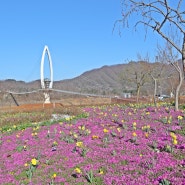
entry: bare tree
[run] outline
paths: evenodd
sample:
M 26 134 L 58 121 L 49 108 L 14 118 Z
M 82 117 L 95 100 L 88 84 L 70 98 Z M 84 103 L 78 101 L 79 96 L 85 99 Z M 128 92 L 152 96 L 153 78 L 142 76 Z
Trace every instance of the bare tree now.
M 165 48 L 161 47 L 158 47 L 158 52 L 159 60 L 163 63 L 167 63 L 171 65 L 172 66 L 172 70 L 175 70 L 178 75 L 178 83 L 176 87 L 175 94 L 175 110 L 178 110 L 179 108 L 179 95 L 180 89 L 182 85 L 184 77 L 183 73 L 182 64 L 181 66 L 178 60 L 178 52 L 175 52 L 172 46 L 172 45 L 167 42 Z
M 122 18 L 118 21 L 122 22 L 124 27 L 126 27 L 133 23 L 133 27 L 136 29 L 139 25 L 143 25 L 147 33 L 148 28 L 151 29 L 158 34 L 174 48 L 180 53 L 182 60 L 183 70 L 184 74 L 183 77 L 185 74 L 185 11 L 184 9 L 185 5 L 185 1 L 183 0 L 122 0 Z M 170 31 L 168 30 L 176 30 L 176 35 L 177 33 L 181 40 L 181 45 L 175 43 L 172 37 L 170 37 Z M 133 18 L 135 19 L 130 19 Z
M 158 85 L 162 79 L 166 79 L 169 77 L 166 74 L 166 64 L 162 64 L 156 61 L 153 65 L 151 69 L 150 75 L 154 83 L 154 87 L 153 96 L 154 104 L 156 104 L 156 96 L 160 94 L 161 93 L 157 92 L 157 89 Z
M 128 65 L 124 67 L 124 70 L 122 74 L 121 75 L 121 80 L 122 80 L 126 83 L 127 83 L 130 88 L 134 86 L 135 86 L 137 95 L 136 100 L 138 104 L 139 100 L 139 99 L 141 88 L 142 87 L 148 82 L 149 82 L 149 80 L 150 66 L 148 62 L 144 61 L 140 61 L 138 62 L 130 62 Z

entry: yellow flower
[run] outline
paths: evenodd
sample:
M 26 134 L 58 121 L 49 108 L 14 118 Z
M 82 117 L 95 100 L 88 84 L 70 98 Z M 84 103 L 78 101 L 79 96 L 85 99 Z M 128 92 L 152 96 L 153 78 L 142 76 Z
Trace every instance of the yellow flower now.
M 132 134 L 135 138 L 137 136 L 136 132 L 133 132 Z
M 56 174 L 55 172 L 52 177 L 54 179 L 55 179 L 57 175 Z
M 85 126 L 82 126 L 81 129 L 84 130 L 85 130 Z
M 65 117 L 66 121 L 70 121 L 70 117 L 66 117 L 66 119 Z
M 81 174 L 82 173 L 80 168 L 75 168 L 75 170 L 74 171 L 79 174 Z
M 16 128 L 16 125 L 13 125 L 13 128 Z
M 149 134 L 147 133 L 145 133 L 145 137 L 148 138 Z
M 146 112 L 146 115 L 150 115 L 150 112 Z
M 177 138 L 177 136 L 172 132 L 171 131 L 170 135 L 172 138 L 172 139 L 176 140 Z
M 133 127 L 136 127 L 137 123 L 135 122 L 133 122 Z
M 173 137 L 171 136 L 176 135 L 172 132 L 170 132 L 170 136 Z
M 26 163 L 23 165 L 26 167 L 29 165 Z
M 91 132 L 91 130 L 87 129 L 86 130 L 86 131 L 89 135 Z
M 104 174 L 104 172 L 101 168 L 99 171 L 99 174 Z
M 108 133 L 110 131 L 104 128 L 103 132 L 106 133 Z
M 92 139 L 98 139 L 100 137 L 96 135 L 94 135 L 93 134 Z
M 36 130 L 39 130 L 40 127 L 38 126 L 37 125 Z
M 37 165 L 37 161 L 34 157 L 31 161 L 31 164 L 35 166 Z
M 178 144 L 178 141 L 175 139 L 173 139 L 173 144 L 176 145 Z
M 79 131 L 80 130 L 84 130 L 83 131 L 85 130 L 85 126 L 78 126 Z
M 183 117 L 179 115 L 178 118 L 178 120 L 182 120 L 183 118 Z
M 33 133 L 30 135 L 34 136 L 37 136 L 37 132 Z
M 168 120 L 169 125 L 172 121 L 172 116 L 170 115 L 168 119 Z
M 83 146 L 83 142 L 78 142 L 77 141 L 76 146 L 82 148 Z
M 75 133 L 73 134 L 74 138 L 78 138 L 78 135 Z
M 55 140 L 53 143 L 54 146 L 57 146 L 58 144 Z
M 140 158 L 141 157 L 144 155 L 140 154 Z
M 14 172 L 9 172 L 9 174 L 14 175 L 16 173 Z
M 117 131 L 120 132 L 121 132 L 121 128 L 117 128 Z
M 176 137 L 178 136 L 174 135 L 171 137 L 175 140 L 178 138 Z

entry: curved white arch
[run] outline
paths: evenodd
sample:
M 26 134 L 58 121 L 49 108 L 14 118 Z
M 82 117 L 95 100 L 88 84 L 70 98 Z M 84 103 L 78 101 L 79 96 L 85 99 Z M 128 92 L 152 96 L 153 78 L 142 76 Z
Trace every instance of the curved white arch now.
M 47 52 L 50 68 L 50 82 L 51 80 L 49 87 L 50 88 L 54 87 L 53 86 L 53 70 L 51 56 L 49 51 L 48 46 L 45 46 L 42 54 L 41 65 L 40 74 L 41 72 L 41 88 L 43 89 L 47 88 L 45 87 L 44 78 L 44 59 Z

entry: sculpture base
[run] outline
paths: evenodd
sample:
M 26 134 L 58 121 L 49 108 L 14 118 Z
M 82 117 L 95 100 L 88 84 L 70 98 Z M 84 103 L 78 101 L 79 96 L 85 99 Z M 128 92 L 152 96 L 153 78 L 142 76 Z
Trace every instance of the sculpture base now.
M 45 92 L 44 95 L 44 101 L 45 99 L 44 103 L 46 104 L 51 103 L 50 98 L 50 97 L 49 93 Z
M 47 100 L 45 100 L 44 104 L 50 104 L 51 102 Z

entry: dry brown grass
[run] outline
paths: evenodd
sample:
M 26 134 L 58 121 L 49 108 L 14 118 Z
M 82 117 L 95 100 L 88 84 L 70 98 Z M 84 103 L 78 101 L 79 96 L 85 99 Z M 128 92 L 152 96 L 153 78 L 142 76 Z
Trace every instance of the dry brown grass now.
M 80 107 L 84 106 L 108 104 L 111 104 L 111 99 L 109 98 L 101 98 L 88 97 L 84 98 L 66 98 L 59 102 L 53 102 L 49 104 L 40 103 L 28 104 L 24 104 L 17 106 L 6 106 L 0 107 L 0 112 L 28 112 L 37 111 L 35 112 L 42 111 L 55 112 L 70 113 L 70 112 L 74 114 L 76 112 L 77 114 L 80 110 Z

